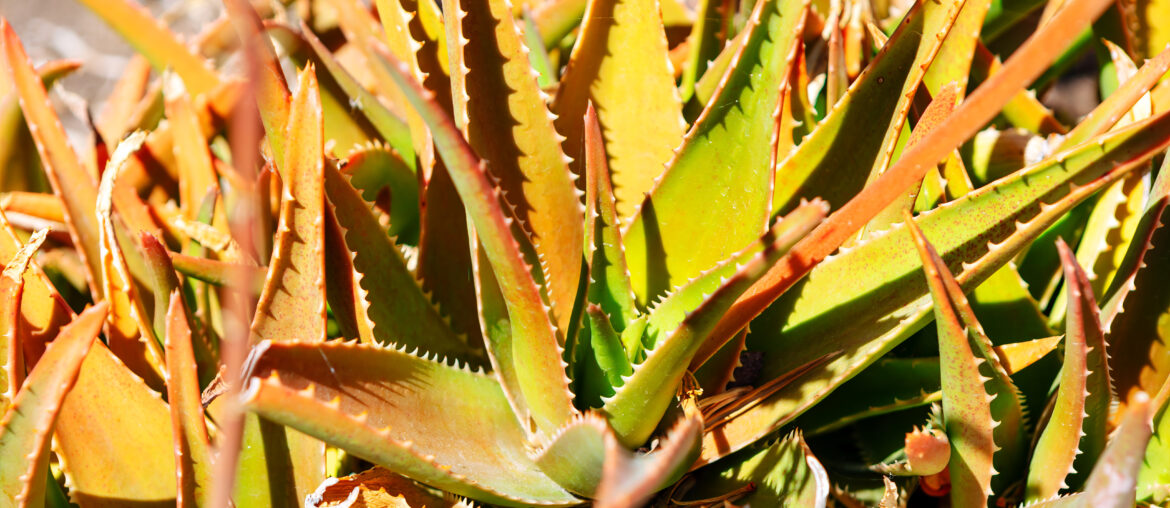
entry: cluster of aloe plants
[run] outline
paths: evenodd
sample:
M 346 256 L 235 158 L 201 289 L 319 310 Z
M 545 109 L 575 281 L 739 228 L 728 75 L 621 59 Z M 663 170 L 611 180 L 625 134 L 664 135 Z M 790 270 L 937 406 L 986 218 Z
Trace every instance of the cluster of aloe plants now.
M 99 113 L 74 107 L 86 130 L 67 137 L 46 90 L 85 61 L 30 62 L 12 26 L 0 24 L 0 506 L 452 506 L 459 505 L 740 506 L 1132 506 L 1170 499 L 1170 288 L 1170 228 L 1160 228 L 1170 197 L 1165 151 L 1170 142 L 1170 3 L 1039 0 L 799 1 L 509 0 L 223 0 L 224 16 L 186 42 L 130 0 L 80 0 L 138 50 Z M 1035 96 L 1094 58 L 1103 101 L 1079 121 L 1057 118 Z

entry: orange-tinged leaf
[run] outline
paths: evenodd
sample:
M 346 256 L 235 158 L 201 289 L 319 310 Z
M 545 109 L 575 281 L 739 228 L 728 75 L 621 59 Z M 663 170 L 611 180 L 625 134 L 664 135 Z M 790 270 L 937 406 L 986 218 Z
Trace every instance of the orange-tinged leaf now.
M 21 106 L 45 168 L 56 195 L 60 196 L 65 206 L 69 231 L 79 254 L 87 267 L 86 275 L 92 295 L 100 295 L 101 267 L 98 247 L 100 235 L 96 217 L 92 212 L 96 203 L 96 185 L 89 173 L 84 169 L 76 154 L 70 146 L 60 122 L 49 104 L 47 95 L 39 77 L 35 73 L 21 43 L 6 20 L 0 20 L 5 57 L 9 74 L 21 99 Z
M 38 507 L 44 506 L 45 485 L 49 459 L 48 449 L 53 427 L 64 399 L 77 380 L 82 363 L 100 331 L 106 309 L 105 303 L 100 303 L 81 314 L 74 322 L 62 329 L 60 334 L 48 347 L 40 362 L 30 372 L 26 383 L 0 421 L 0 495 L 13 502 L 4 506 Z
M 1034 363 L 1055 349 L 1056 345 L 1062 340 L 1062 336 L 1054 336 L 1023 342 L 1005 344 L 994 348 L 1007 374 L 1014 374 L 1020 370 Z
M 267 277 L 251 327 L 252 340 L 297 341 L 318 342 L 326 339 L 325 249 L 323 121 L 319 91 L 314 66 L 310 63 L 299 74 L 299 86 L 290 107 L 286 136 L 286 151 L 282 176 L 284 189 L 275 246 Z M 297 498 L 303 499 L 325 479 L 325 458 L 324 443 L 298 433 L 260 422 L 260 434 L 279 433 L 288 439 L 288 449 L 276 451 L 288 455 L 287 471 L 270 471 L 269 482 L 286 482 L 295 485 Z M 268 468 L 278 468 L 275 457 L 268 454 Z
M 76 383 L 62 406 L 55 430 L 54 450 L 58 455 L 71 487 L 72 498 L 82 506 L 111 507 L 125 506 L 127 500 L 136 501 L 175 502 L 175 466 L 170 419 L 166 404 L 101 343 L 96 343 L 87 355 Z
M 287 134 L 287 149 L 282 177 L 285 190 L 281 204 L 276 243 L 266 284 L 260 298 L 252 326 L 253 339 L 320 341 L 325 339 L 324 220 L 324 162 L 321 106 L 314 67 L 310 64 L 299 75 L 300 84 L 291 106 Z
M 122 137 L 129 127 L 129 122 L 133 113 L 146 91 L 151 70 L 150 61 L 140 54 L 136 54 L 130 59 L 107 99 L 105 104 L 96 122 L 96 126 L 106 144 L 111 144 Z
M 283 159 L 285 152 L 285 133 L 291 95 L 271 42 L 265 34 L 261 19 L 247 0 L 224 0 L 226 11 L 243 42 L 246 56 L 252 69 L 257 69 L 257 85 L 253 93 L 258 106 L 261 120 L 268 135 L 268 142 L 277 168 L 283 168 Z
M 61 200 L 53 194 L 25 192 L 16 191 L 5 194 L 0 199 L 0 208 L 6 213 L 18 213 L 48 221 L 64 223 L 65 219 L 63 206 Z
M 20 309 L 24 284 L 24 277 L 28 269 L 32 256 L 45 240 L 47 230 L 39 230 L 6 263 L 0 276 L 0 414 L 6 411 L 23 383 L 25 372 L 24 354 L 22 350 L 24 339 L 21 329 Z
M 34 265 L 23 274 L 23 287 L 20 300 L 20 314 L 22 322 L 19 338 L 26 362 L 34 362 L 43 352 L 46 343 L 55 336 L 60 326 L 67 324 L 72 319 L 73 313 L 39 268 Z M 22 242 L 18 240 L 4 213 L 0 210 L 0 259 L 12 259 L 23 246 Z
M 566 154 L 574 159 L 575 173 L 584 174 L 584 127 L 582 121 L 588 103 L 593 102 L 603 133 L 620 219 L 631 217 L 672 156 L 672 151 L 682 140 L 686 127 L 682 114 L 682 105 L 668 57 L 667 41 L 657 0 L 592 0 L 586 8 L 585 19 L 558 91 L 554 108 L 558 116 L 556 123 L 558 132 L 565 136 L 564 149 Z
M 20 190 L 42 192 L 48 191 L 50 186 L 37 155 L 33 139 L 24 119 L 20 104 L 19 94 L 11 93 L 10 79 L 2 77 L 7 74 L 6 65 L 0 65 L 0 95 L 4 96 L 0 101 L 0 138 L 5 139 L 5 143 L 0 145 L 0 189 L 7 191 L 16 191 Z M 68 75 L 80 67 L 80 62 L 75 60 L 58 60 L 47 62 L 39 66 L 37 70 L 46 89 L 51 88 L 56 81 Z
M 420 66 L 418 53 L 422 46 L 411 34 L 409 25 L 410 15 L 399 0 L 375 0 L 378 12 L 385 36 L 381 39 L 386 42 L 391 52 L 408 66 L 412 71 L 414 78 L 422 84 L 426 77 Z M 409 124 L 414 148 L 424 175 L 429 179 L 434 163 L 434 151 L 433 142 L 425 125 L 417 113 L 408 107 L 403 101 L 399 106 L 407 110 L 406 120 Z M 401 97 L 401 91 L 396 91 L 395 98 Z
M 187 92 L 181 81 L 172 76 L 164 76 L 165 84 L 164 89 L 166 113 L 174 136 L 174 155 L 179 167 L 179 203 L 186 219 L 193 220 L 197 218 L 203 198 L 209 191 L 219 192 L 219 182 L 208 147 L 208 143 L 202 131 L 192 98 Z M 212 223 L 222 230 L 227 230 L 226 217 L 222 201 L 217 201 Z
M 944 126 L 946 119 L 954 109 L 962 93 L 959 82 L 950 82 L 940 88 L 915 125 L 903 149 L 909 149 L 915 145 L 931 131 Z M 895 201 L 870 221 L 864 230 L 879 230 L 887 228 L 898 221 L 904 209 L 910 209 L 914 204 L 918 194 L 921 190 L 922 182 L 918 182 L 901 198 Z
M 177 502 L 179 507 L 209 506 L 212 467 L 210 447 L 201 399 L 201 394 L 194 354 L 191 331 L 185 306 L 180 292 L 177 288 L 170 296 L 170 303 L 167 313 L 166 338 L 167 392 L 175 441 L 175 457 L 177 476 Z
M 198 95 L 212 90 L 220 84 L 219 76 L 214 72 L 164 25 L 153 17 L 142 7 L 129 0 L 78 0 L 101 18 L 123 37 L 128 43 L 149 60 L 152 65 L 158 72 L 170 67 L 175 70 L 194 94 Z
M 128 257 L 133 254 L 137 258 L 136 249 L 132 254 L 123 250 L 124 243 L 119 236 L 121 225 L 115 223 L 121 218 L 113 214 L 113 192 L 120 172 L 131 155 L 141 147 L 145 137 L 140 130 L 118 145 L 103 174 L 95 208 L 95 215 L 98 220 L 101 269 L 101 289 L 104 299 L 110 302 L 110 311 L 108 315 L 108 343 L 112 351 L 153 388 L 162 390 L 163 355 L 161 338 L 157 337 L 151 324 L 145 299 L 149 292 L 141 292 L 131 273 Z

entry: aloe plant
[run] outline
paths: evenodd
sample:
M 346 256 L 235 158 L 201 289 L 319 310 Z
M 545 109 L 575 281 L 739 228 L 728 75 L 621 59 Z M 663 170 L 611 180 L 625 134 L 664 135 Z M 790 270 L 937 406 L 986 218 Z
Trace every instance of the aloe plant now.
M 289 3 L 223 0 L 223 16 L 187 41 L 131 0 L 79 0 L 137 51 L 87 133 L 68 137 L 48 97 L 57 79 L 87 62 L 60 61 L 33 67 L 12 24 L 0 20 L 0 264 L 0 506 L 578 506 L 906 506 L 1126 506 L 1159 504 L 1170 496 L 1168 314 L 1164 217 L 1170 195 L 1165 149 L 1170 145 L 1165 6 L 1155 1 L 1140 9 L 1099 0 L 1027 3 L 1030 17 L 992 0 L 680 2 L 676 0 L 319 0 Z M 1103 98 L 1087 116 L 1066 122 L 1035 95 L 1095 47 Z

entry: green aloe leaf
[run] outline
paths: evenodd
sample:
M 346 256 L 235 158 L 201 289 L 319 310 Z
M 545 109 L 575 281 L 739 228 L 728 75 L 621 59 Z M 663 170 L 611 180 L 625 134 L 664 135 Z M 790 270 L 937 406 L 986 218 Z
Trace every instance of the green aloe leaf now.
M 686 493 L 684 500 L 726 499 L 739 506 L 792 506 L 825 507 L 830 491 L 829 475 L 808 448 L 800 431 L 795 431 L 772 444 L 741 451 L 727 461 L 701 469 L 695 475 L 695 488 Z M 751 484 L 755 490 L 730 498 L 726 496 Z
M 528 456 L 526 436 L 494 378 L 440 361 L 429 361 L 398 350 L 378 346 L 333 341 L 322 343 L 261 343 L 256 351 L 247 393 L 248 405 L 261 416 L 293 427 L 423 483 L 483 502 L 510 506 L 533 505 L 573 505 L 581 502 L 548 478 Z
M 613 435 L 603 416 L 590 412 L 574 419 L 551 438 L 550 443 L 537 454 L 534 460 L 543 472 L 569 491 L 584 497 L 594 497 L 601 482 L 603 469 L 606 458 L 606 440 Z
M 1085 272 L 1077 262 L 1070 248 L 1062 240 L 1058 244 L 1062 259 L 1069 298 L 1068 322 L 1063 367 L 1054 404 L 1033 451 L 1025 495 L 1029 501 L 1053 497 L 1062 489 L 1079 487 L 1079 483 L 1105 447 L 1110 401 L 1112 393 L 1105 341 L 1091 284 Z
M 1053 22 L 1042 27 L 1015 53 L 1002 72 L 982 85 L 950 115 L 947 129 L 934 130 L 912 149 L 905 151 L 894 165 L 847 203 L 795 249 L 792 255 L 778 264 L 736 303 L 712 336 L 712 342 L 724 342 L 743 328 L 811 269 L 851 238 L 856 231 L 912 185 L 922 180 L 927 171 L 978 131 L 1013 94 L 1039 75 L 1043 64 L 1054 59 L 1070 36 L 1082 29 L 1106 7 L 1104 0 L 1075 1 L 1058 12 Z
M 779 222 L 754 244 L 719 266 L 668 296 L 650 312 L 643 342 L 647 346 L 646 359 L 633 366 L 633 374 L 626 376 L 614 396 L 604 399 L 604 409 L 618 439 L 628 447 L 639 447 L 650 435 L 674 396 L 674 391 L 663 387 L 678 387 L 688 366 L 710 332 L 729 306 L 774 263 L 823 219 L 826 204 L 815 200 L 795 210 Z
M 490 280 L 498 282 L 499 300 L 506 303 L 507 321 L 493 320 L 485 324 L 485 339 L 494 340 L 490 331 L 500 324 L 507 324 L 506 341 L 492 345 L 493 366 L 513 401 L 524 400 L 517 408 L 527 408 L 519 415 L 524 421 L 531 417 L 541 432 L 550 433 L 568 421 L 575 412 L 556 331 L 528 265 L 524 262 L 520 246 L 512 235 L 511 220 L 502 209 L 499 192 L 490 180 L 483 161 L 479 160 L 455 127 L 455 123 L 439 105 L 429 100 L 420 85 L 410 79 L 408 70 L 391 63 L 388 68 L 435 136 L 435 145 L 449 171 L 494 274 Z M 577 255 L 582 256 L 582 246 L 578 244 Z
M 687 135 L 677 153 L 622 235 L 634 290 L 643 304 L 678 286 L 756 240 L 766 228 L 771 211 L 768 192 L 772 185 L 773 147 L 776 135 L 774 117 L 781 96 L 777 86 L 794 60 L 795 42 L 806 18 L 806 5 L 800 2 L 778 2 L 770 0 L 755 4 L 747 34 L 715 96 Z
M 914 358 L 886 358 L 879 360 L 851 379 L 799 418 L 795 424 L 811 436 L 830 432 L 870 417 L 939 402 L 942 398 L 938 357 Z M 993 348 L 1005 371 L 1014 376 L 1021 370 L 1027 368 L 1056 349 L 1062 337 L 1055 336 L 1025 342 L 1006 344 Z
M 891 162 L 916 89 L 946 38 L 948 31 L 966 2 L 957 0 L 945 2 L 920 1 L 914 4 L 889 41 L 866 69 L 810 135 L 787 158 L 778 161 L 772 207 L 774 211 L 784 213 L 796 206 L 802 196 L 818 196 L 827 200 L 834 209 L 839 208 L 866 184 L 885 171 Z
M 930 308 L 924 280 L 917 274 L 922 262 L 911 254 L 910 237 L 898 226 L 820 263 L 809 276 L 753 323 L 748 350 L 762 351 L 768 359 L 760 379 L 774 379 L 788 374 L 811 361 L 836 351 L 849 352 L 815 369 L 791 388 L 807 395 L 784 389 L 709 435 L 704 457 L 717 457 L 734 450 L 788 422 L 928 322 Z M 951 267 L 963 267 L 958 278 L 966 291 L 978 285 L 1068 210 L 1142 164 L 1170 142 L 1170 116 L 1164 115 L 1098 138 L 1099 143 L 1087 143 L 918 216 L 916 220 Z M 782 261 L 776 266 L 798 273 L 803 258 Z M 747 299 L 761 297 L 761 293 L 750 291 L 744 296 L 746 310 L 757 304 Z M 950 226 L 961 222 L 967 225 L 960 230 Z M 836 314 L 840 319 L 821 319 Z M 734 328 L 720 324 L 721 331 Z M 728 314 L 737 317 L 735 308 Z
M 635 297 L 632 287 L 620 230 L 620 220 L 617 209 L 602 135 L 595 111 L 591 106 L 587 110 L 585 122 L 586 226 L 586 254 L 589 264 L 589 282 L 586 300 L 599 306 L 609 318 L 615 330 L 621 332 L 638 314 Z
M 942 402 L 945 429 L 952 446 L 949 470 L 952 487 L 950 500 L 954 506 L 986 506 L 993 494 L 995 502 L 1013 502 L 1013 496 L 1006 489 L 1021 471 L 1027 448 L 1023 402 L 1019 392 L 1002 366 L 955 279 L 944 262 L 914 222 L 906 220 L 922 259 L 932 297 L 939 340 Z
M 682 70 L 682 77 L 679 84 L 680 98 L 685 105 L 695 94 L 696 82 L 704 75 L 710 64 L 721 52 L 720 30 L 722 26 L 722 16 L 720 12 L 723 5 L 722 0 L 701 0 L 696 7 L 696 18 L 686 42 L 689 47 L 687 59 Z
M 566 154 L 574 159 L 576 172 L 581 174 L 586 151 L 584 140 L 588 126 L 582 123 L 588 104 L 594 107 L 603 132 L 611 177 L 620 218 L 626 220 L 632 217 L 672 156 L 672 150 L 682 141 L 686 126 L 669 59 L 667 39 L 658 0 L 591 0 L 586 9 L 584 20 L 556 96 L 554 109 L 558 116 L 556 126 L 559 133 L 565 136 L 564 149 Z
M 0 421 L 0 479 L 0 492 L 7 501 L 0 501 L 7 506 L 38 507 L 44 504 L 46 474 L 49 462 L 49 443 L 63 400 L 76 381 L 83 361 L 99 333 L 106 314 L 106 304 L 100 303 L 81 314 L 73 323 L 61 329 L 60 334 L 48 347 L 45 353 L 30 372 L 23 386 Z
M 571 325 L 577 318 L 578 289 L 583 266 L 583 212 L 574 177 L 561 146 L 562 137 L 556 131 L 544 95 L 538 85 L 519 29 L 506 2 L 502 0 L 451 0 L 442 3 L 449 41 L 461 41 L 450 51 L 453 99 L 456 122 L 466 132 L 469 143 L 487 163 L 490 174 L 498 180 L 502 199 L 512 207 L 512 213 L 531 243 L 537 257 L 552 315 L 562 343 L 576 331 Z
M 589 335 L 581 337 L 589 341 L 587 350 L 597 368 L 597 372 L 589 372 L 587 378 L 593 381 L 592 393 L 576 392 L 579 397 L 585 397 L 590 404 L 596 403 L 600 406 L 600 397 L 609 397 L 614 395 L 614 387 L 621 386 L 623 376 L 629 376 L 633 371 L 620 335 L 614 328 L 607 314 L 597 305 L 589 304 L 585 310 L 589 325 Z M 585 347 L 583 343 L 577 347 Z
M 407 243 L 413 244 L 417 243 L 420 205 L 418 177 L 414 173 L 391 149 L 375 145 L 351 152 L 346 158 L 341 170 L 349 176 L 350 183 L 362 192 L 362 197 L 365 201 L 374 202 L 389 200 L 389 209 L 390 221 L 388 233 Z
M 387 234 L 370 208 L 350 183 L 337 170 L 327 169 L 324 176 L 325 191 L 333 207 L 351 256 L 361 292 L 361 307 L 358 319 L 370 319 L 374 339 L 383 344 L 392 343 L 430 353 L 467 358 L 467 345 L 450 328 L 443 317 L 422 291 L 394 242 Z

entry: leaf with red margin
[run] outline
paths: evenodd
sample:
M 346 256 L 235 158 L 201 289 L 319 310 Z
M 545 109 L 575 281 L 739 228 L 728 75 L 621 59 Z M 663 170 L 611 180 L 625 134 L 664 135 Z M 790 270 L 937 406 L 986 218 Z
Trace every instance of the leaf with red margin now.
M 556 331 L 540 295 L 539 289 L 511 231 L 511 219 L 503 211 L 499 194 L 486 172 L 485 163 L 478 158 L 456 128 L 454 122 L 443 108 L 429 99 L 426 91 L 409 77 L 409 70 L 392 63 L 390 55 L 383 55 L 387 60 L 389 69 L 435 136 L 435 146 L 445 163 L 491 266 L 507 309 L 509 331 L 507 351 L 503 356 L 489 350 L 489 354 L 512 360 L 492 365 L 503 379 L 514 379 L 522 391 L 524 405 L 531 414 L 517 414 L 525 422 L 531 416 L 540 432 L 551 433 L 569 420 L 575 413 L 566 375 L 562 349 L 558 342 Z M 579 243 L 575 255 L 583 256 Z
M 951 483 L 951 504 L 957 507 L 982 507 L 989 503 L 1014 502 L 1006 486 L 1020 473 L 1027 448 L 1023 402 L 1019 393 L 993 351 L 958 284 L 941 258 L 906 211 L 907 225 L 922 259 L 932 297 L 939 341 L 942 401 L 945 429 L 952 446 L 948 469 Z
M 461 366 L 450 366 L 443 360 L 431 361 L 384 346 L 332 341 L 323 343 L 263 342 L 255 350 L 245 398 L 250 408 L 261 416 L 293 427 L 420 482 L 482 502 L 503 505 L 572 505 L 582 503 L 542 473 L 530 457 L 526 433 L 519 425 L 494 376 L 473 372 Z
M 1033 451 L 1025 493 L 1027 501 L 1052 497 L 1063 489 L 1077 489 L 1086 473 L 1105 447 L 1112 390 L 1105 342 L 1091 283 L 1069 247 L 1059 239 L 1057 244 L 1062 261 L 1069 302 L 1063 366 L 1060 375 L 1059 387 L 1050 413 Z
M 610 432 L 605 435 L 605 462 L 595 504 L 599 508 L 613 508 L 643 505 L 657 492 L 674 483 L 688 470 L 700 451 L 703 421 L 699 415 L 683 418 L 672 427 L 660 441 L 657 448 L 646 454 L 632 453 L 621 444 L 619 438 Z
M 208 505 L 210 498 L 212 467 L 212 456 L 203 409 L 187 309 L 178 288 L 170 293 L 170 304 L 166 314 L 166 370 L 167 392 L 171 413 L 172 428 L 175 439 L 175 451 L 177 491 L 177 505 L 182 508 Z
M 574 323 L 579 314 L 578 291 L 583 265 L 583 210 L 575 180 L 561 146 L 562 136 L 556 132 L 543 92 L 539 87 L 508 0 L 447 0 L 442 2 L 448 41 L 461 41 L 451 49 L 451 75 L 455 118 L 476 153 L 488 164 L 487 170 L 496 178 L 504 201 L 512 207 L 511 214 L 519 223 L 531 243 L 538 260 L 554 322 L 562 343 L 576 332 Z

